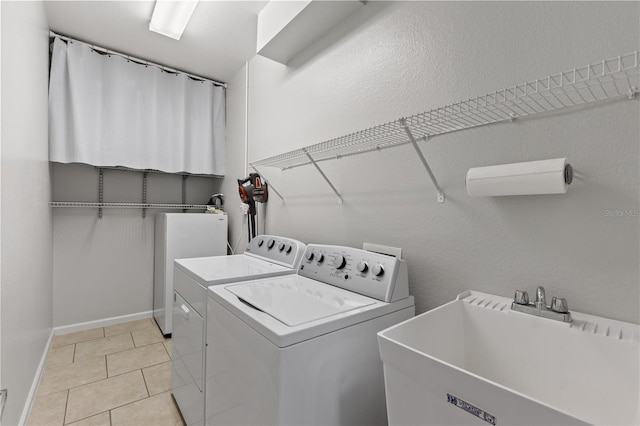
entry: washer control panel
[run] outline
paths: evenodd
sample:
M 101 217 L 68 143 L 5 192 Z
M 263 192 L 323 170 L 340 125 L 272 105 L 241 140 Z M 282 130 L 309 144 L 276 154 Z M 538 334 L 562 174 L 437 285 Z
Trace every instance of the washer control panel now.
M 245 254 L 251 255 L 295 269 L 299 266 L 303 254 L 306 247 L 306 245 L 297 240 L 279 236 L 267 235 L 259 235 L 250 242 L 245 250 Z
M 388 302 L 394 301 L 408 296 L 408 280 L 406 263 L 394 257 L 351 247 L 311 244 L 306 247 L 300 266 L 297 274 L 328 284 L 383 301 Z

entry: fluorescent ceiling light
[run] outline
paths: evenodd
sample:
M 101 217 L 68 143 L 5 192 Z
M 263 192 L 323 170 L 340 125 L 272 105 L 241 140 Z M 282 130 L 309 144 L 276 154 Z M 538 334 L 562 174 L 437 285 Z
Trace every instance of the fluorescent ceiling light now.
M 191 17 L 199 0 L 157 0 L 154 9 L 151 20 L 149 24 L 149 30 L 153 31 L 166 36 L 179 40 L 187 24 Z

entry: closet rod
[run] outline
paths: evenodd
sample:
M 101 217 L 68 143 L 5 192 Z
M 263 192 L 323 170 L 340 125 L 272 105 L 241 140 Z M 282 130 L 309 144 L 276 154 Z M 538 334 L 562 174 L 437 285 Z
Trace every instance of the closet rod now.
M 197 80 L 209 81 L 215 85 L 220 86 L 226 89 L 227 87 L 227 83 L 196 75 L 180 70 L 156 63 L 140 58 L 101 47 L 78 39 L 63 35 L 50 31 L 50 37 L 56 37 L 62 40 L 83 44 L 95 50 L 112 55 L 116 55 L 128 60 L 143 64 L 144 65 L 153 66 L 165 71 L 173 73 L 180 73 Z

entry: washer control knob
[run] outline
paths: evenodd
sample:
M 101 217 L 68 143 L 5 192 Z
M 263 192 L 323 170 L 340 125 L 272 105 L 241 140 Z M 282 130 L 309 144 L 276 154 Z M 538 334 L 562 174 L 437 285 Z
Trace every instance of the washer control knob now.
M 290 254 L 292 250 L 292 245 L 290 244 L 286 244 L 284 248 L 285 252 L 288 254 Z
M 324 255 L 322 253 L 318 253 L 316 259 L 318 263 L 322 263 L 324 260 Z
M 264 244 L 264 240 L 263 239 L 259 239 L 258 242 L 258 247 L 260 247 Z
M 368 270 L 369 266 L 367 262 L 363 261 L 361 261 L 356 265 L 357 269 L 359 272 L 364 273 Z
M 272 249 L 273 248 L 275 244 L 275 240 L 273 239 L 269 239 L 267 243 L 267 247 L 268 249 Z
M 305 254 L 305 258 L 309 261 L 313 260 L 314 256 L 314 255 L 313 251 L 307 251 Z
M 333 266 L 337 268 L 335 269 L 340 269 L 344 268 L 346 264 L 346 260 L 344 256 L 340 255 L 336 255 L 336 256 L 333 261 Z
M 379 264 L 376 264 L 372 269 L 372 273 L 376 276 L 378 277 L 383 275 L 384 273 L 384 269 L 383 265 Z
M 285 243 L 281 242 L 280 242 L 278 246 L 279 251 L 284 251 L 285 247 Z

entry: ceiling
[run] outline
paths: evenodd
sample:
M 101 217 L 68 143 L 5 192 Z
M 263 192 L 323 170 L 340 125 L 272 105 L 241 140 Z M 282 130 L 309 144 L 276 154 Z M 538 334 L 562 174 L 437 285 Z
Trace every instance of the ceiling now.
M 180 40 L 175 40 L 147 30 L 155 1 L 60 1 L 46 0 L 45 7 L 50 29 L 55 32 L 109 49 L 201 76 L 228 83 L 232 77 L 256 52 L 256 33 L 258 13 L 268 1 L 206 1 L 200 0 L 188 25 Z

